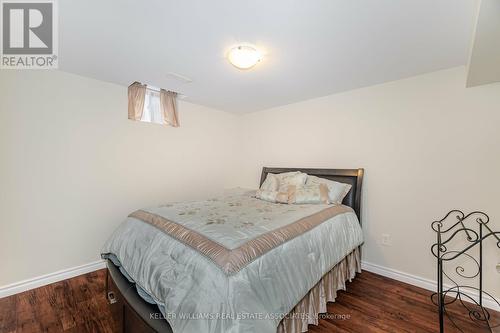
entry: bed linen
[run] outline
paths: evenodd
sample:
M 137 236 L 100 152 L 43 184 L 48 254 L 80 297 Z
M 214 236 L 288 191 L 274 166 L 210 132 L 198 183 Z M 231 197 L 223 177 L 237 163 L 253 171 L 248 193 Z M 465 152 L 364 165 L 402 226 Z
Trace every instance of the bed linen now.
M 218 332 L 276 332 L 279 323 L 322 278 L 330 270 L 363 242 L 361 229 L 355 214 L 350 207 L 326 205 L 285 205 L 266 202 L 255 198 L 255 191 L 237 189 L 208 200 L 165 204 L 159 207 L 140 210 L 131 214 L 112 235 L 103 247 L 102 257 L 111 259 L 129 279 L 136 283 L 141 296 L 157 304 L 164 316 L 175 332 Z
M 346 290 L 346 282 L 351 281 L 355 277 L 356 273 L 361 273 L 361 255 L 360 248 L 357 248 L 343 259 L 336 265 L 307 293 L 284 319 L 280 323 L 276 333 L 301 333 L 309 331 L 309 325 L 319 325 L 320 314 L 327 314 L 327 303 L 335 301 L 338 290 Z M 334 318 L 338 316 L 339 320 L 343 318 L 343 314 L 333 314 Z

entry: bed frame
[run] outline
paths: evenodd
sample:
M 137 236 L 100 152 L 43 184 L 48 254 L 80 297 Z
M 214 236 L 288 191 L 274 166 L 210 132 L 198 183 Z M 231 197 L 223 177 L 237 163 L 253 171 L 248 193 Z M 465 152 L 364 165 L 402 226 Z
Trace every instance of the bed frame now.
M 168 333 L 172 333 L 172 329 L 168 322 L 163 316 L 156 305 L 147 303 L 138 295 L 134 283 L 129 282 L 120 271 L 121 270 L 108 259 L 107 266 L 106 292 L 116 330 L 116 332 L 135 333 L 152 333 L 157 332 Z M 274 174 L 295 171 L 300 171 L 311 175 L 336 181 L 351 184 L 352 188 L 348 194 L 344 199 L 343 204 L 352 207 L 356 213 L 361 224 L 361 193 L 364 171 L 363 169 L 321 169 L 299 168 L 283 168 L 263 167 L 260 183 L 262 185 L 269 172 Z

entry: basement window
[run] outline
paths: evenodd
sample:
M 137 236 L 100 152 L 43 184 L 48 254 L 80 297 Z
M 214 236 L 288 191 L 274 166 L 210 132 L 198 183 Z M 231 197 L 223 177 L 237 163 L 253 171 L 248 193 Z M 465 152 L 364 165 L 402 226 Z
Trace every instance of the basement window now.
M 172 126 L 173 127 L 179 127 L 179 124 L 176 99 L 177 99 L 177 93 L 172 91 L 168 91 L 164 89 L 157 89 L 146 85 L 136 81 L 128 87 L 128 119 L 136 121 L 146 122 Z

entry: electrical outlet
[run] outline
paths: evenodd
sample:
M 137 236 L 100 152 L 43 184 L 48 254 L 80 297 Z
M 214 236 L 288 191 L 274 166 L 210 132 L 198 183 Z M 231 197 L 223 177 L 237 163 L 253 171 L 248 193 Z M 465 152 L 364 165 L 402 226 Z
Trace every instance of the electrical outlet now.
M 382 234 L 381 243 L 382 245 L 387 246 L 391 246 L 392 244 L 392 240 L 390 235 L 388 234 Z

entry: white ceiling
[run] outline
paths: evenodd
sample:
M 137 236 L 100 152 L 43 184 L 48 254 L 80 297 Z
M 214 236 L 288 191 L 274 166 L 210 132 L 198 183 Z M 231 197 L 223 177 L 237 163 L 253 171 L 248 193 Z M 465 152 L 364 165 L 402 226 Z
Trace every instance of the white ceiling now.
M 473 31 L 477 0 L 254 0 L 177 0 L 59 0 L 60 69 L 66 71 L 127 86 L 135 80 L 183 93 L 188 101 L 232 112 L 249 112 L 407 77 L 423 73 L 466 64 Z M 240 71 L 231 66 L 225 58 L 226 49 L 238 42 L 250 42 L 263 49 L 267 56 L 251 71 Z M 193 82 L 185 83 L 168 76 L 167 72 L 174 72 L 191 78 Z

